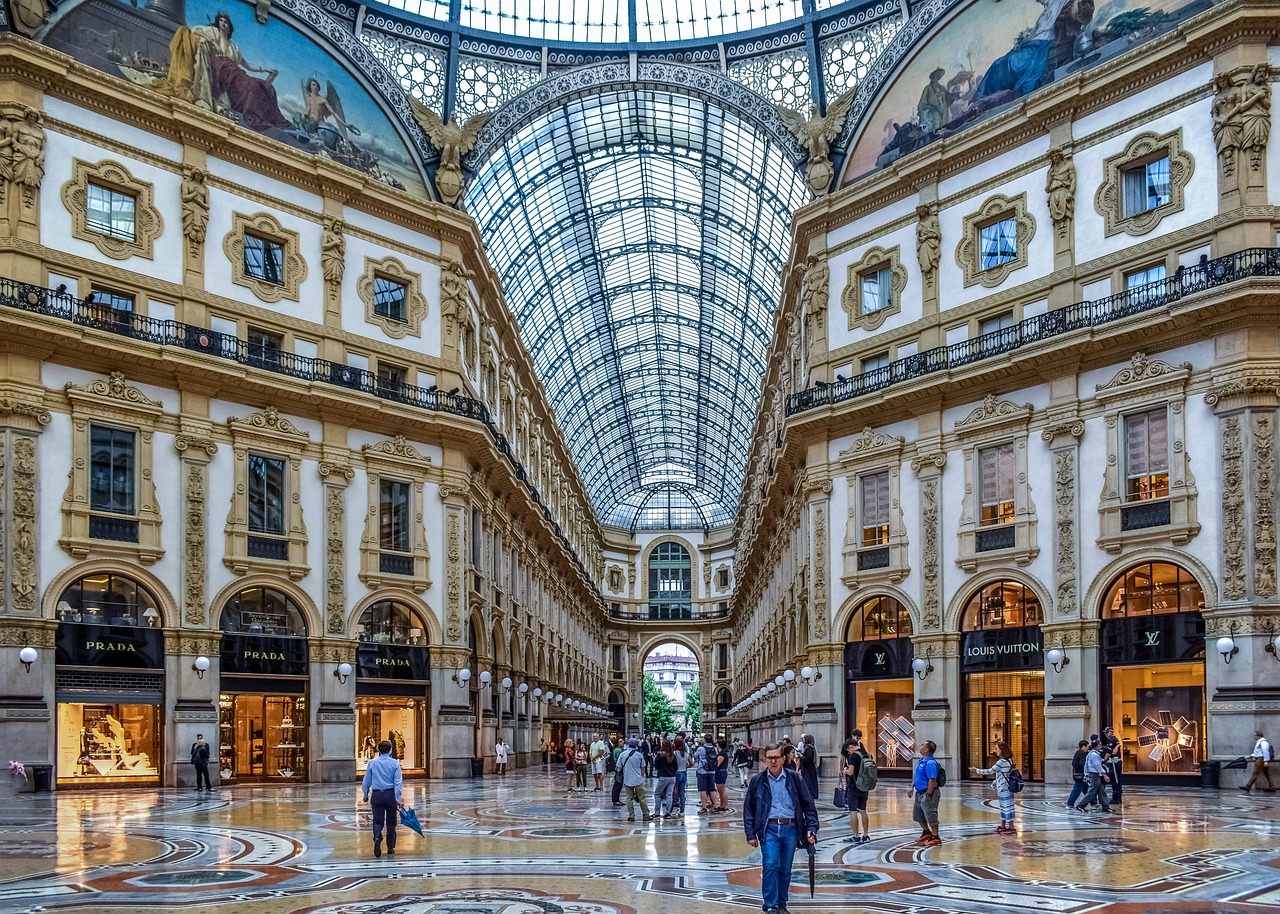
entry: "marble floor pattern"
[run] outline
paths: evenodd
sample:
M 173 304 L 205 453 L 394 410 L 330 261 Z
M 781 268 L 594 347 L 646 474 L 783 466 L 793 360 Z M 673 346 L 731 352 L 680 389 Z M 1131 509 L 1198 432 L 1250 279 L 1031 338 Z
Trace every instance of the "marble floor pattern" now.
M 730 789 L 731 813 L 662 823 L 628 822 L 606 793 L 565 794 L 562 777 L 535 769 L 474 781 L 409 781 L 404 794 L 423 820 L 425 838 L 400 829 L 397 856 L 373 859 L 369 813 L 355 785 L 241 786 L 212 792 L 142 789 L 12 796 L 0 800 L 0 912 L 179 912 L 195 906 L 229 914 L 723 914 L 760 910 L 758 853 L 745 844 L 740 826 L 741 790 Z M 805 855 L 798 855 L 792 884 L 792 911 L 921 914 L 1036 911 L 1057 914 L 1102 911 L 1118 914 L 1273 912 L 1280 901 L 1280 795 L 1132 787 L 1115 815 L 1085 815 L 1064 808 L 1062 791 L 1032 784 L 1018 797 L 1020 837 L 995 836 L 995 796 L 981 783 L 947 784 L 942 805 L 944 845 L 916 848 L 906 787 L 884 779 L 872 796 L 872 843 L 847 845 L 847 816 L 830 806 L 830 786 L 824 783 L 815 898 L 809 899 Z

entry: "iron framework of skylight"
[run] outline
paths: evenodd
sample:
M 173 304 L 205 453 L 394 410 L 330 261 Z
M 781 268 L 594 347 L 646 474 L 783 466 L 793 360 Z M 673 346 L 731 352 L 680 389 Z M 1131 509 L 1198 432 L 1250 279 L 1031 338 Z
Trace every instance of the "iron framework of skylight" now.
M 478 168 L 465 202 L 481 227 L 489 254 L 503 276 L 504 290 L 602 522 L 633 529 L 695 528 L 730 523 L 735 513 L 793 211 L 809 200 L 803 179 L 788 154 L 732 111 L 714 102 L 663 89 L 613 89 L 576 98 L 520 127 Z

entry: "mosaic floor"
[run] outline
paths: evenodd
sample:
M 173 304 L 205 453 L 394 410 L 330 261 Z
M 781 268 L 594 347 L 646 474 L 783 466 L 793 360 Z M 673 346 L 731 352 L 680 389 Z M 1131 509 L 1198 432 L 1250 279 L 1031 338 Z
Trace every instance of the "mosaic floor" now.
M 404 795 L 416 807 L 427 834 L 422 839 L 401 829 L 397 856 L 372 858 L 369 811 L 354 786 L 243 787 L 206 794 L 174 790 L 21 795 L 0 800 L 0 912 L 181 911 L 195 904 L 230 914 L 725 914 L 760 910 L 758 853 L 744 843 L 739 821 L 741 790 L 730 789 L 731 814 L 656 824 L 628 821 L 605 794 L 565 795 L 561 779 L 537 770 L 479 782 L 411 782 Z M 1004 911 L 1218 914 L 1275 911 L 1280 901 L 1280 796 L 1129 787 L 1117 815 L 1086 815 L 1065 809 L 1059 792 L 1030 784 L 1019 799 L 1020 838 L 997 837 L 993 794 L 979 785 L 948 784 L 942 806 L 944 845 L 917 849 L 906 790 L 883 780 L 872 797 L 872 843 L 856 847 L 842 842 L 849 833 L 846 815 L 822 803 L 815 898 L 809 899 L 807 870 L 798 856 L 790 907 L 797 912 L 883 912 L 891 914 Z

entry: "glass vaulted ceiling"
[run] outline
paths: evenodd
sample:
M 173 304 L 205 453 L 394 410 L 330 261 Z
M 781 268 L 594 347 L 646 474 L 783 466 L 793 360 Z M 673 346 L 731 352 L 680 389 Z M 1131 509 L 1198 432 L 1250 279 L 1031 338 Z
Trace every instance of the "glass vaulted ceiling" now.
M 791 213 L 810 199 L 803 178 L 785 152 L 734 113 L 713 103 L 668 91 L 633 88 L 580 97 L 518 129 L 481 164 L 467 194 L 467 207 L 480 224 L 488 251 L 501 273 L 506 294 L 602 522 L 633 529 L 672 529 L 727 524 L 735 515 L 787 244 Z

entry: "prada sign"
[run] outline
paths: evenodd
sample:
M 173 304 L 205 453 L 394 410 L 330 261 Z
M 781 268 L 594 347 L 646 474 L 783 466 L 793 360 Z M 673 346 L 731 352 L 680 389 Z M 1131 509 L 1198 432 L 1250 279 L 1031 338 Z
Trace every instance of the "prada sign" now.
M 221 673 L 244 674 L 263 676 L 305 676 L 308 672 L 308 651 L 306 639 L 257 635 L 223 633 L 221 645 Z
M 159 629 L 119 625 L 103 625 L 87 623 L 61 622 L 56 632 L 56 663 L 67 665 L 143 669 L 163 669 L 164 662 L 163 632 Z
M 986 672 L 999 671 L 1042 670 L 1044 665 L 1042 632 L 1037 625 L 1011 628 L 974 631 L 964 633 L 961 642 L 961 672 Z
M 357 651 L 356 676 L 360 679 L 385 679 L 415 681 L 427 681 L 430 677 L 429 647 L 383 643 L 361 642 Z
M 898 679 L 910 677 L 912 673 L 910 665 L 914 657 L 913 648 L 910 638 L 898 638 L 881 641 L 851 642 L 845 645 L 845 673 L 848 680 Z
M 1101 663 L 1106 666 L 1184 661 L 1202 658 L 1205 650 L 1205 626 L 1203 616 L 1197 611 L 1157 614 L 1103 620 L 1099 634 Z

